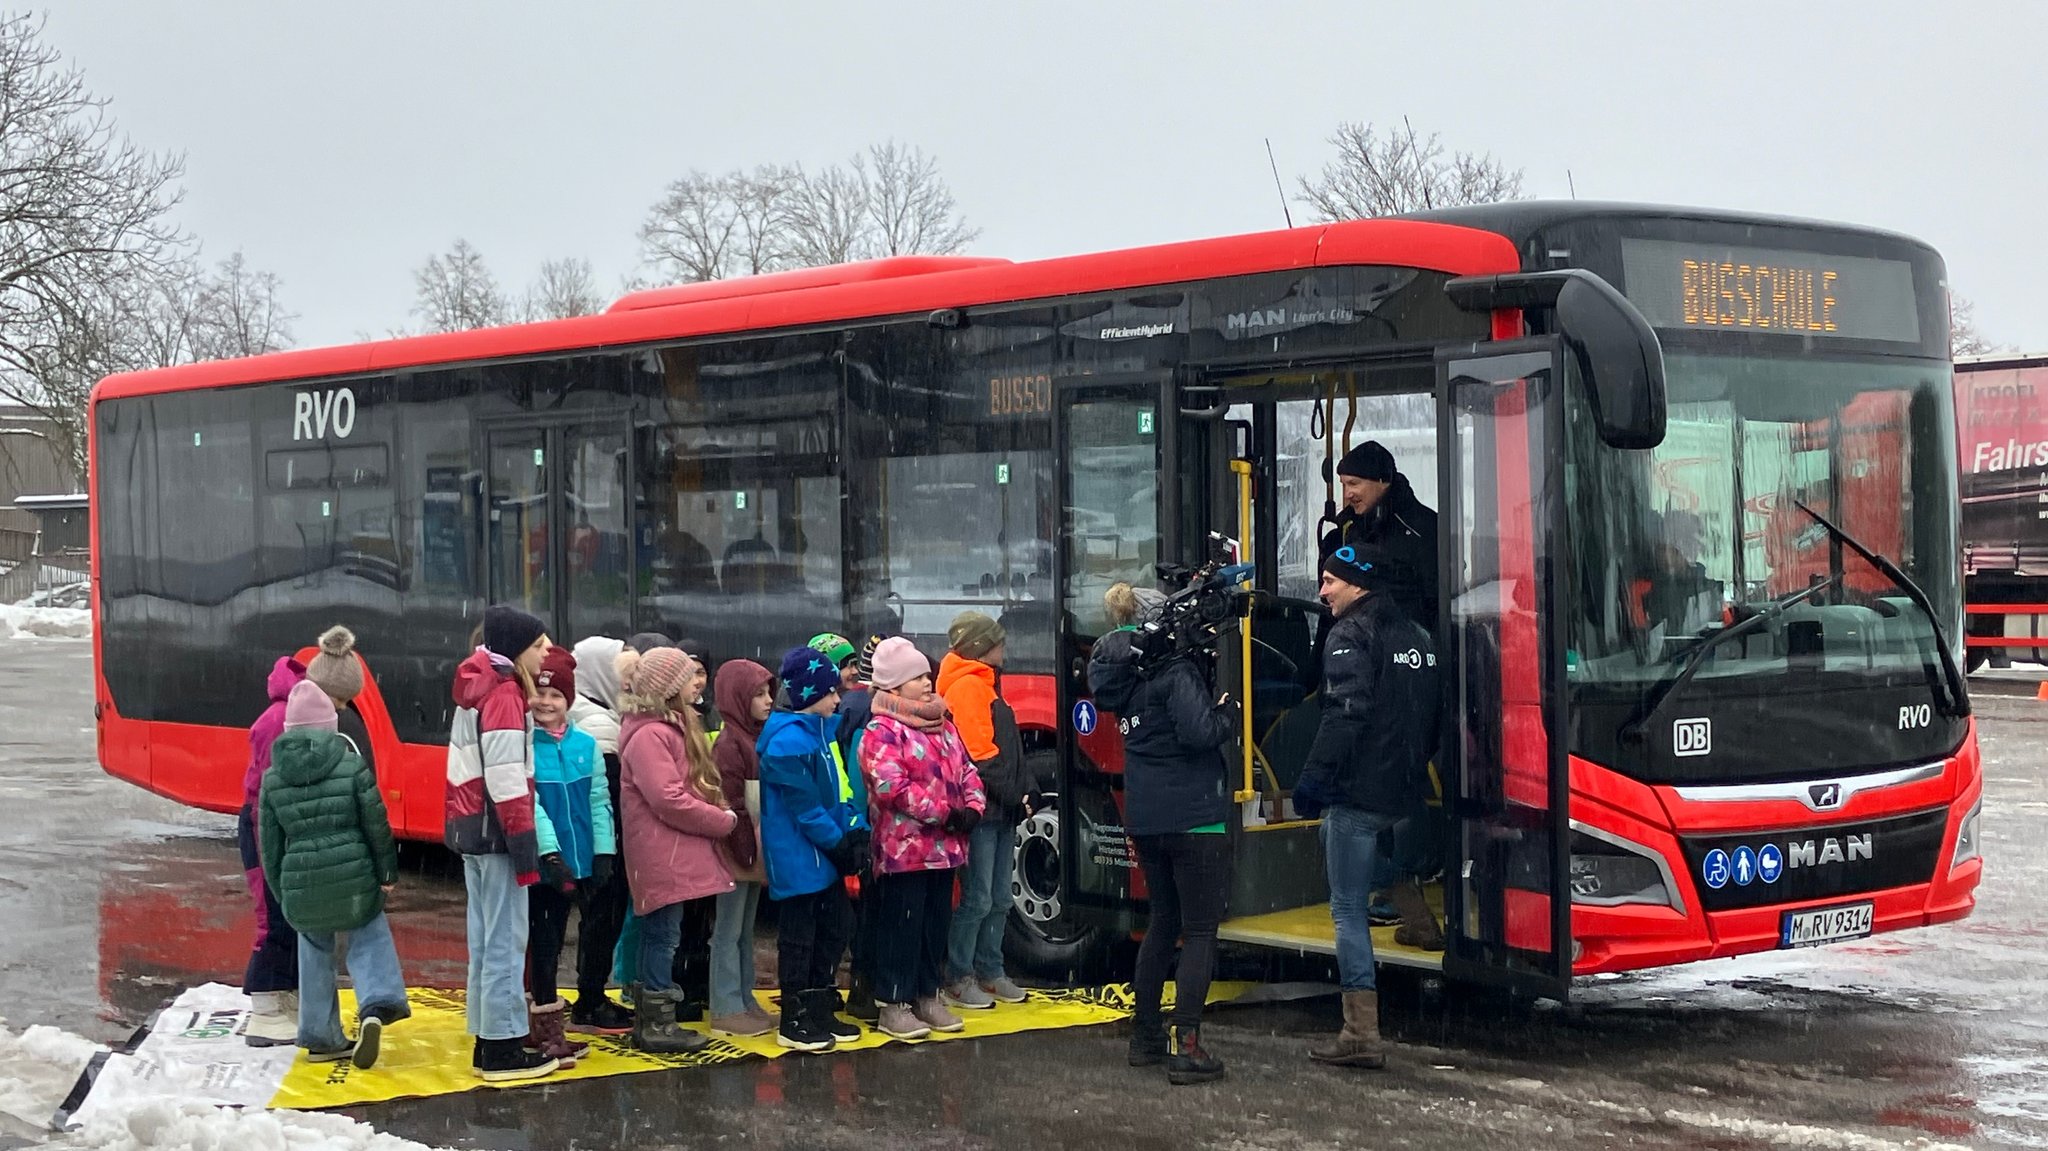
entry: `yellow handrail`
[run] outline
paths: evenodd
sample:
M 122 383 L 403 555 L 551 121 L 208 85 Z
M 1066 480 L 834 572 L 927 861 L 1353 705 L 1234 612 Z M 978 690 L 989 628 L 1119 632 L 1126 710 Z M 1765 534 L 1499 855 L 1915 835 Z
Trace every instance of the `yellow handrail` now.
M 1253 643 L 1251 618 L 1247 615 L 1240 623 L 1241 655 L 1241 688 L 1239 701 L 1242 720 L 1241 732 L 1242 786 L 1234 795 L 1234 802 L 1241 804 L 1257 797 L 1253 781 L 1254 765 L 1252 691 L 1253 682 L 1252 669 Z M 1251 461 L 1233 458 L 1230 467 L 1238 482 L 1240 547 L 1247 550 L 1238 557 L 1249 553 L 1252 543 L 1252 506 L 1253 490 Z

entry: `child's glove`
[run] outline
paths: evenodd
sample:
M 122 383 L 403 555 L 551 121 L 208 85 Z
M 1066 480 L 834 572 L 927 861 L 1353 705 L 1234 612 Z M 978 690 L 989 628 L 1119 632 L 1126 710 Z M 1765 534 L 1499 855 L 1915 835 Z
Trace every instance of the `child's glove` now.
M 954 834 L 965 835 L 972 833 L 981 820 L 981 813 L 964 806 L 953 809 L 948 815 L 943 825 L 944 830 Z
M 576 882 L 575 877 L 559 853 L 550 853 L 541 857 L 540 862 L 542 875 L 545 882 L 565 893 L 574 892 Z
M 592 874 L 589 881 L 590 885 L 593 889 L 601 889 L 609 885 L 616 873 L 616 855 L 601 854 L 594 857 Z
M 863 874 L 868 867 L 871 844 L 869 833 L 863 830 L 855 829 L 846 832 L 838 843 L 824 853 L 843 877 Z

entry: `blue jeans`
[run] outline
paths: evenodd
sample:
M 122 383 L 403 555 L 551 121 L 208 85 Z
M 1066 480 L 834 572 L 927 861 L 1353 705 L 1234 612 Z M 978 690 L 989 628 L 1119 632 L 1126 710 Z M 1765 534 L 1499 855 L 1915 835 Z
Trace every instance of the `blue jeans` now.
M 336 982 L 336 932 L 302 932 L 296 936 L 300 994 L 297 1045 L 310 1051 L 333 1051 L 349 1044 L 342 1028 Z M 403 1007 L 406 1003 L 406 990 L 387 917 L 381 912 L 361 927 L 346 934 L 346 966 L 356 991 L 359 1018 L 374 1007 Z
M 762 884 L 738 882 L 733 891 L 716 896 L 714 925 L 710 955 L 710 1012 L 715 1017 L 738 1015 L 757 1004 L 751 992 L 754 985 L 754 934 Z
M 649 992 L 666 992 L 674 989 L 673 968 L 675 954 L 680 942 L 683 914 L 687 904 L 681 901 L 659 908 L 640 919 L 639 975 L 642 986 Z
M 1325 856 L 1341 988 L 1347 992 L 1376 990 L 1376 980 L 1369 908 L 1375 873 L 1380 863 L 1378 840 L 1394 822 L 1394 818 L 1347 806 L 1330 806 L 1319 829 Z
M 467 983 L 468 1032 L 476 1037 L 497 1040 L 526 1037 L 529 1023 L 525 991 L 525 958 L 529 926 L 527 890 L 519 885 L 511 858 L 505 854 L 463 855 L 467 902 L 467 942 L 469 959 Z
M 1005 975 L 1002 947 L 1007 914 L 1013 898 L 1010 888 L 1014 861 L 1014 827 L 994 821 L 979 823 L 970 835 L 970 852 L 966 866 L 960 872 L 961 894 L 949 934 L 947 980 L 954 981 L 972 975 L 983 981 L 992 981 Z

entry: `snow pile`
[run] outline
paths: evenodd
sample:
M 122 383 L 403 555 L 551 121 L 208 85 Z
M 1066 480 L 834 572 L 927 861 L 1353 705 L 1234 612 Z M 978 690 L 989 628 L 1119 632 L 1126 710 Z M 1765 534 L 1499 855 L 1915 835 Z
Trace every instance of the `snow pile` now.
M 47 1026 L 34 1026 L 18 1034 L 0 1024 L 0 1113 L 21 1122 L 0 1127 L 0 1131 L 45 1130 L 84 1068 L 100 1047 L 82 1038 Z
M 61 1135 L 48 1135 L 50 1122 L 99 1046 L 56 1028 L 36 1026 L 17 1034 L 0 1024 L 0 1145 L 14 1145 L 6 1139 L 49 1136 L 45 1146 L 83 1151 L 243 1151 L 249 1149 L 288 1151 L 430 1151 L 423 1145 L 379 1132 L 344 1116 L 290 1111 L 243 1111 L 162 1095 L 121 1096 L 89 1111 L 81 1127 Z
M 78 1131 L 65 1136 L 50 1146 L 108 1151 L 232 1151 L 280 1149 L 292 1151 L 431 1151 L 423 1145 L 378 1131 L 341 1115 L 287 1111 L 243 1112 L 166 1099 L 143 1100 L 119 1113 L 102 1113 Z
M 0 637 L 25 636 L 41 638 L 86 639 L 92 636 L 91 612 L 83 608 L 47 607 L 16 604 L 0 606 Z

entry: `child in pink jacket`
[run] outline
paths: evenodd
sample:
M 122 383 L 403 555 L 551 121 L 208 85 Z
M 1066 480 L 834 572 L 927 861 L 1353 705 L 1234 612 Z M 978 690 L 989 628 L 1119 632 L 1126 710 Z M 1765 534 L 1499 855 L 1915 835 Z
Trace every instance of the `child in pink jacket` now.
M 690 1053 L 708 1046 L 709 1038 L 676 1023 L 677 994 L 672 975 L 685 903 L 734 891 L 734 882 L 717 846 L 736 827 L 737 817 L 728 807 L 709 744 L 685 695 L 696 664 L 678 648 L 655 648 L 642 656 L 620 708 L 621 802 L 628 883 L 641 924 L 640 987 L 635 990 L 635 1045 L 655 1053 Z

